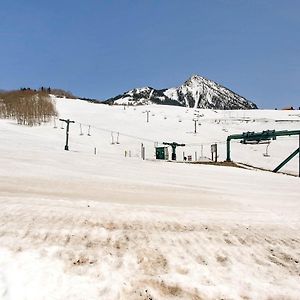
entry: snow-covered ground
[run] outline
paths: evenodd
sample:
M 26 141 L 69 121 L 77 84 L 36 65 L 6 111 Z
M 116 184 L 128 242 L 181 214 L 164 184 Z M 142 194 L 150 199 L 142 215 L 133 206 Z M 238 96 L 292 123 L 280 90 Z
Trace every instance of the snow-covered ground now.
M 298 177 L 264 171 L 229 167 L 167 162 L 154 160 L 154 145 L 169 142 L 185 143 L 186 147 L 178 148 L 177 155 L 180 163 L 184 154 L 198 160 L 211 156 L 210 144 L 218 143 L 219 161 L 226 158 L 226 136 L 249 131 L 300 129 L 300 111 L 231 111 L 193 110 L 180 107 L 160 106 L 134 107 L 108 106 L 76 100 L 56 99 L 60 117 L 76 121 L 70 127 L 70 152 L 64 151 L 65 133 L 57 119 L 55 123 L 30 128 L 16 125 L 13 120 L 0 120 L 0 299 L 226 299 L 300 299 L 300 183 Z M 268 148 L 269 157 L 265 157 L 266 145 L 247 145 L 232 141 L 232 160 L 271 170 L 298 147 L 298 137 L 290 136 L 272 141 Z M 283 172 L 298 175 L 298 156 L 284 167 Z M 146 161 L 140 158 L 141 142 L 146 148 Z M 193 119 L 195 114 L 200 115 L 195 135 Z M 148 124 L 146 110 L 150 110 Z

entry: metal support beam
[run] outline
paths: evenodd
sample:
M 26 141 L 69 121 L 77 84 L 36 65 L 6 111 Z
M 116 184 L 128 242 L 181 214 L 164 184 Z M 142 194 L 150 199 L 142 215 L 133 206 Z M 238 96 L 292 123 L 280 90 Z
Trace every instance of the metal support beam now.
M 287 163 L 295 156 L 299 153 L 299 148 L 298 148 L 281 163 L 272 171 L 276 173 L 278 171 Z M 300 173 L 299 176 L 300 178 Z
M 234 139 L 238 139 L 241 140 L 241 144 L 242 143 L 252 142 L 259 143 L 263 141 L 267 141 L 272 139 L 274 140 L 278 136 L 286 136 L 299 135 L 300 137 L 300 130 L 294 130 L 290 131 L 286 130 L 282 131 L 268 130 L 260 132 L 245 132 L 241 134 L 237 134 L 231 135 L 227 137 L 227 161 L 231 161 L 230 152 L 230 141 Z

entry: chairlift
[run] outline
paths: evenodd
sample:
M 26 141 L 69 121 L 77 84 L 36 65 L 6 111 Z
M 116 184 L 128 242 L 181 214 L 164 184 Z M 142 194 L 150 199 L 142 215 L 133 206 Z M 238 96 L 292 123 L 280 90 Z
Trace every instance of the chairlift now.
M 120 144 L 119 141 L 119 132 L 117 132 L 117 139 L 116 144 Z
M 82 124 L 80 122 L 80 136 L 84 135 L 83 134 L 82 129 Z
M 56 122 L 56 118 L 54 118 L 54 127 L 52 127 L 56 129 L 57 127 Z
M 65 122 L 61 121 L 61 127 L 59 128 L 64 129 L 64 123 Z
M 112 131 L 111 133 L 111 137 L 112 139 L 111 144 L 115 144 L 114 140 L 114 136 Z
M 90 136 L 91 136 L 90 131 L 91 126 L 89 124 L 88 126 L 88 131 L 87 135 Z
M 240 143 L 245 144 L 250 144 L 254 145 L 263 144 L 268 144 L 271 142 L 268 140 L 241 140 Z

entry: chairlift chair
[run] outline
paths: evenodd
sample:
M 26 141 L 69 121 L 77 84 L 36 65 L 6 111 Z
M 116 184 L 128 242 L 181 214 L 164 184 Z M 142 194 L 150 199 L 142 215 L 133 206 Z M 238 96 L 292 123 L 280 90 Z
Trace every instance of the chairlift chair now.
M 111 133 L 111 136 L 112 140 L 111 144 L 115 144 L 114 140 L 114 136 L 112 131 Z
M 268 144 L 267 142 L 266 151 L 267 152 L 263 153 L 264 158 L 265 157 L 270 157 L 269 152 L 268 154 L 268 149 L 270 145 L 270 140 Z
M 82 126 L 80 122 L 80 136 L 84 135 L 83 134 L 82 130 Z

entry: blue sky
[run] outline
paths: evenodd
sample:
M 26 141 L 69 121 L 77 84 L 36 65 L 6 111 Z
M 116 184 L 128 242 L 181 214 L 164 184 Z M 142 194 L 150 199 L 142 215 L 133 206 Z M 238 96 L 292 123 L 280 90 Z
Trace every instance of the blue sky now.
M 0 89 L 12 89 L 28 86 L 32 87 L 49 86 L 61 88 L 72 91 L 75 95 L 105 99 L 135 87 L 150 86 L 157 88 L 165 88 L 180 85 L 192 74 L 197 74 L 213 80 L 229 88 L 264 108 L 282 107 L 289 105 L 296 107 L 300 106 L 300 1 L 296 0 L 205 0 L 147 0 L 88 0 L 84 1 L 66 0 L 39 1 L 35 0 L 1 0 L 0 15 Z

